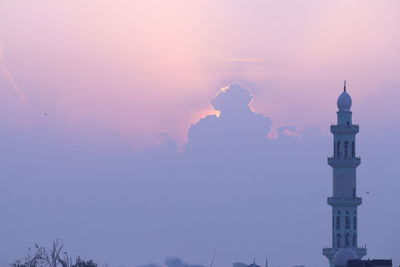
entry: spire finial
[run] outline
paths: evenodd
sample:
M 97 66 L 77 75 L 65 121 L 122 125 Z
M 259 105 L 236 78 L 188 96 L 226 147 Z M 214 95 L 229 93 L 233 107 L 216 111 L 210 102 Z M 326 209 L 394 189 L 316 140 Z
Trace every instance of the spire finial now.
M 346 87 L 346 80 L 344 80 L 344 91 L 345 93 L 347 88 Z

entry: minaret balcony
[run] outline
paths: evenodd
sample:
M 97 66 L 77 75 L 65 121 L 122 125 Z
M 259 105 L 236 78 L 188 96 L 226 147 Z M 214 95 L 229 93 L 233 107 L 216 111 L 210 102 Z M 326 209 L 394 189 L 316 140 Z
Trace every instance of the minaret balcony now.
M 343 125 L 339 124 L 341 125 L 331 125 L 330 129 L 332 134 L 355 134 L 359 132 L 359 125 L 352 125 L 354 124 L 348 125 Z
M 366 255 L 367 253 L 367 247 L 365 246 L 361 246 L 363 247 L 359 247 L 355 250 L 356 254 L 359 258 L 360 259 Z
M 331 248 L 325 247 L 327 248 L 323 248 L 322 253 L 322 254 L 328 258 L 333 260 L 334 257 L 336 252 L 339 249 L 335 248 Z
M 354 168 L 360 165 L 361 161 L 361 158 L 359 157 L 329 157 L 328 160 L 328 164 L 332 167 L 352 167 Z
M 330 248 L 327 247 L 323 248 L 323 255 L 333 260 L 334 257 L 336 253 L 340 248 Z M 360 259 L 366 255 L 367 254 L 367 250 L 366 246 L 363 246 L 355 248 L 353 247 L 352 247 L 358 258 Z
M 328 205 L 332 206 L 347 207 L 356 207 L 362 204 L 362 198 L 358 197 L 351 197 L 347 198 L 339 197 L 329 197 L 327 200 Z

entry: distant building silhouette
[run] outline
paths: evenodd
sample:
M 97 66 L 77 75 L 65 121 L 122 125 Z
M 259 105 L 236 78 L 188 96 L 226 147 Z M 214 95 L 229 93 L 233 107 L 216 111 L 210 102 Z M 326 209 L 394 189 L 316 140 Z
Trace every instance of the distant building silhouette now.
M 328 163 L 333 169 L 333 196 L 328 198 L 327 202 L 332 208 L 332 248 L 323 248 L 323 254 L 329 259 L 330 267 L 339 266 L 346 266 L 348 260 L 359 259 L 366 255 L 367 251 L 366 247 L 358 247 L 358 240 L 357 230 L 358 226 L 357 217 L 357 208 L 362 202 L 361 198 L 357 197 L 356 184 L 356 169 L 361 162 L 360 158 L 356 156 L 356 135 L 359 131 L 359 126 L 352 123 L 352 111 L 351 113 L 352 100 L 346 89 L 346 81 L 343 93 L 338 97 L 337 104 L 338 108 L 336 125 L 332 125 L 330 129 L 334 137 L 333 148 L 333 156 L 328 158 Z
M 247 267 L 247 264 L 239 262 L 235 262 L 235 264 L 234 262 L 232 266 L 235 267 Z
M 233 263 L 233 267 L 262 267 L 258 265 L 254 262 L 256 261 L 254 259 L 253 263 L 252 263 L 249 265 L 241 262 L 237 262 Z M 266 258 L 265 265 L 265 267 L 268 267 L 268 258 Z
M 370 260 L 370 259 L 366 260 L 349 260 L 347 264 L 347 267 L 392 267 L 393 265 L 392 260 L 374 259 Z
M 255 261 L 251 264 L 246 266 L 249 267 L 262 267 L 258 265 L 255 263 Z

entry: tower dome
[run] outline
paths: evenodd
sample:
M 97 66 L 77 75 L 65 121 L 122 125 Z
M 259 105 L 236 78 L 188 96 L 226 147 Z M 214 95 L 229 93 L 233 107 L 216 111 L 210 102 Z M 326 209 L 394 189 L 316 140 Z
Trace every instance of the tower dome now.
M 348 259 L 349 260 L 353 260 L 358 258 L 352 248 L 340 248 L 336 253 L 333 260 L 334 262 L 334 266 L 336 267 L 340 267 L 347 266 Z
M 346 88 L 346 80 L 344 86 L 344 90 L 343 92 L 339 97 L 337 101 L 337 106 L 340 112 L 341 111 L 350 111 L 352 104 L 352 100 L 349 94 L 347 93 Z

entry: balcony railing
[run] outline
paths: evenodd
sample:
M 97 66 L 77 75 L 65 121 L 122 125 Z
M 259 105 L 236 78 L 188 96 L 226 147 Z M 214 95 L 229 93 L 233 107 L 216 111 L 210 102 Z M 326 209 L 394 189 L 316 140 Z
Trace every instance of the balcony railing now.
M 334 157 L 329 157 L 328 160 L 328 164 L 333 167 L 335 166 L 352 167 L 357 167 L 361 162 L 361 158 L 359 157 L 338 157 L 340 158 Z
M 350 156 L 344 157 L 335 157 L 335 155 L 330 156 L 332 157 L 328 157 L 328 159 L 330 158 L 340 160 L 353 160 L 353 159 L 357 160 L 361 160 L 361 157 L 360 156 L 354 157 L 352 156 L 348 157 Z
M 333 257 L 339 248 L 334 248 L 324 247 L 323 250 L 323 255 L 327 256 L 328 258 Z M 360 257 L 362 257 L 366 255 L 367 253 L 367 247 L 365 246 L 360 246 L 355 249 L 355 253 Z
M 331 128 L 331 132 L 340 133 L 358 133 L 359 131 L 359 125 L 354 125 L 355 124 L 351 125 L 331 125 L 330 130 Z
M 327 203 L 332 206 L 338 205 L 341 206 L 357 206 L 361 205 L 362 201 L 362 198 L 358 197 L 342 198 L 334 197 L 330 197 L 327 199 Z
M 348 124 L 343 125 L 333 124 L 332 122 L 331 127 L 334 126 L 342 126 L 347 128 L 354 127 L 359 127 L 359 124 L 352 124 L 346 125 Z

